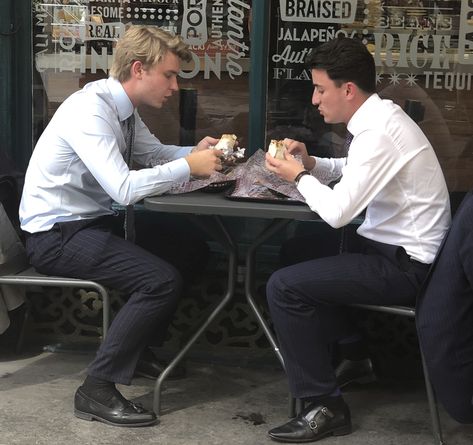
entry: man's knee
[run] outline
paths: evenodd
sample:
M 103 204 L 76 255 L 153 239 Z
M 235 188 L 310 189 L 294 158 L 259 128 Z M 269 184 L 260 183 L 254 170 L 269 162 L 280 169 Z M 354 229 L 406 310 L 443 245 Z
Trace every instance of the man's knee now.
M 140 282 L 141 291 L 150 295 L 156 295 L 169 298 L 171 300 L 178 300 L 182 292 L 183 284 L 183 278 L 179 271 L 173 266 L 169 264 L 161 264 L 155 268 L 150 270 Z
M 276 305 L 283 300 L 287 298 L 288 291 L 288 286 L 287 281 L 285 277 L 285 269 L 280 269 L 272 274 L 269 279 L 266 286 L 266 292 L 268 303 L 270 306 Z

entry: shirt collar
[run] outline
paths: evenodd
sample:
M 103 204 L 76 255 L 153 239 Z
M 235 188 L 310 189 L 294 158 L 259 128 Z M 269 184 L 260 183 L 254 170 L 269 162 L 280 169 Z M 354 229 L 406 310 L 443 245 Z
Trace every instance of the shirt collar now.
M 134 108 L 132 103 L 125 91 L 121 83 L 117 80 L 111 77 L 107 78 L 107 84 L 110 92 L 116 105 L 119 117 L 120 122 L 124 121 L 133 114 Z
M 353 115 L 347 125 L 347 130 L 355 137 L 365 129 L 366 129 L 366 123 L 370 121 L 373 117 L 373 112 L 372 108 L 380 101 L 383 100 L 377 95 L 379 94 L 374 93 L 363 103 Z

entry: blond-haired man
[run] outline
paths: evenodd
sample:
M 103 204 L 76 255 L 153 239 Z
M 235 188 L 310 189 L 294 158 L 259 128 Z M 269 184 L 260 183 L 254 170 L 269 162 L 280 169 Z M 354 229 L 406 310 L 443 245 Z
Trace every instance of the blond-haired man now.
M 178 90 L 177 78 L 181 59 L 189 61 L 190 51 L 180 38 L 154 27 L 131 26 L 118 42 L 109 78 L 89 83 L 62 103 L 37 143 L 28 167 L 20 208 L 21 225 L 27 236 L 26 246 L 30 261 L 40 272 L 94 280 L 130 295 L 129 299 L 116 316 L 105 339 L 89 367 L 86 379 L 75 395 L 75 415 L 81 418 L 122 426 L 142 426 L 156 423 L 156 415 L 125 399 L 115 387 L 116 383 L 129 385 L 144 346 L 165 334 L 170 318 L 174 312 L 181 292 L 182 278 L 175 268 L 162 259 L 112 233 L 113 200 L 122 205 L 130 205 L 149 195 L 166 192 L 174 184 L 188 180 L 190 175 L 206 176 L 222 168 L 218 151 L 209 149 L 218 140 L 207 136 L 194 147 L 183 147 L 163 144 L 148 130 L 135 108 L 144 105 L 161 108 L 168 98 Z M 148 168 L 131 171 L 125 158 L 132 121 L 134 120 L 133 161 Z M 160 166 L 160 160 L 170 161 Z

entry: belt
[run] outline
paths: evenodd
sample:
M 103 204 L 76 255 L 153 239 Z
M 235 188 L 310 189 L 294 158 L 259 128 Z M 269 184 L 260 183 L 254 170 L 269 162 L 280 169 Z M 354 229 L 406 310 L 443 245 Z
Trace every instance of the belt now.
M 393 264 L 397 264 L 403 271 L 408 271 L 413 267 L 421 270 L 430 268 L 430 264 L 423 263 L 411 258 L 403 247 L 384 243 L 364 238 L 362 242 L 364 246 L 363 251 L 368 254 L 370 253 L 379 254 L 390 260 Z

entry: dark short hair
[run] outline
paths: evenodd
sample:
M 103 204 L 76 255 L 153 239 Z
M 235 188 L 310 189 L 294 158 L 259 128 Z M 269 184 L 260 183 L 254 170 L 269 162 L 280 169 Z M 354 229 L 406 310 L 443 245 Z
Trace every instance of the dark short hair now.
M 307 56 L 305 62 L 310 69 L 321 69 L 326 71 L 328 76 L 332 80 L 338 85 L 345 82 L 352 82 L 357 85 L 360 89 L 367 93 L 372 93 L 376 92 L 376 70 L 373 57 L 366 47 L 359 39 L 354 39 L 340 36 L 311 50 Z

